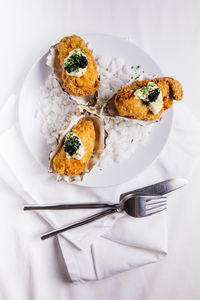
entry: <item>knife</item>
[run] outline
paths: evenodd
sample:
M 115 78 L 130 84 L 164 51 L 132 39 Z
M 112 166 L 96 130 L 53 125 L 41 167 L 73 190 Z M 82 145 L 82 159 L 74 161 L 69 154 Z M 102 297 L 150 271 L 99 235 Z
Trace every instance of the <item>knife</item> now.
M 188 183 L 189 182 L 185 179 L 181 178 L 174 178 L 176 179 L 171 179 L 167 180 L 151 185 L 138 189 L 124 193 L 120 195 L 120 201 L 122 201 L 123 200 L 125 196 L 130 195 L 134 196 L 137 195 L 141 195 L 162 196 L 182 187 Z M 78 203 L 76 204 L 38 204 L 33 204 L 24 206 L 24 210 L 42 210 L 49 209 L 53 210 L 68 209 L 84 209 L 93 208 L 91 209 L 100 208 L 113 208 L 113 203 Z M 118 205 L 117 203 L 116 206 Z
M 130 194 L 135 195 L 149 195 L 162 196 L 180 188 L 186 185 L 188 182 L 186 179 L 182 178 L 173 178 L 175 179 L 170 179 L 151 185 L 138 189 L 124 193 L 120 195 L 120 200 L 122 200 L 125 196 Z

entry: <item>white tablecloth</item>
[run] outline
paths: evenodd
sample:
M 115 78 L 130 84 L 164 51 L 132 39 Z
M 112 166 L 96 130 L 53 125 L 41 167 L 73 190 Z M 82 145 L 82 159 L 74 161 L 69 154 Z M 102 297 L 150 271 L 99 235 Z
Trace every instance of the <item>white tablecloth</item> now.
M 200 79 L 199 72 L 200 62 L 199 58 L 200 48 L 200 1 L 164 1 L 154 0 L 150 1 L 112 0 L 108 1 L 82 0 L 71 1 L 63 0 L 40 0 L 30 1 L 20 0 L 16 1 L 7 0 L 0 3 L 1 60 L 0 77 L 2 83 L 0 91 L 0 107 L 11 93 L 18 93 L 27 72 L 38 56 L 45 52 L 47 48 L 62 36 L 73 33 L 89 33 L 102 32 L 126 37 L 131 36 L 135 42 L 153 57 L 167 76 L 173 76 L 181 81 L 184 87 L 184 101 L 197 116 L 200 112 L 200 103 L 198 90 Z M 1 206 L 0 213 L 0 299 L 13 300 L 42 299 L 55 300 L 70 299 L 74 300 L 85 299 L 111 299 L 186 300 L 190 299 L 195 300 L 200 298 L 199 278 L 200 274 L 200 247 L 199 234 L 200 220 L 199 216 L 200 204 L 198 197 L 200 162 L 198 162 L 192 173 L 189 184 L 182 194 L 169 205 L 168 214 L 169 244 L 169 254 L 161 262 L 123 273 L 102 281 L 76 285 L 68 282 L 66 278 L 66 270 L 61 256 L 55 254 L 55 250 L 59 254 L 58 246 L 55 239 L 50 239 L 44 243 L 38 239 L 39 234 L 48 230 L 48 225 L 38 218 L 36 214 L 25 214 L 22 210 L 23 202 L 2 179 L 0 183 Z M 1 159 L 1 168 L 6 168 Z

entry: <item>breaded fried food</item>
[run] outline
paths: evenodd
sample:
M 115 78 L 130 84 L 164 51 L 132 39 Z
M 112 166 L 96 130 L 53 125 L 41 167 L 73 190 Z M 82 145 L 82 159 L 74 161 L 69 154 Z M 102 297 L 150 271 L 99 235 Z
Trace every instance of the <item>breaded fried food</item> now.
M 62 67 L 61 84 L 62 86 L 69 94 L 80 97 L 83 96 L 92 95 L 98 90 L 99 86 L 98 74 L 97 70 L 97 66 L 92 53 L 87 47 L 83 39 L 75 35 L 71 35 L 73 36 L 68 36 L 61 39 L 61 41 L 57 45 L 56 49 L 57 53 L 55 57 L 54 66 L 55 69 L 58 69 L 58 63 Z M 74 55 L 73 58 L 75 57 L 75 63 L 79 63 L 79 62 L 83 64 L 82 73 L 78 75 L 78 70 L 73 67 L 73 60 L 69 61 L 69 68 L 65 68 L 66 60 L 69 56 L 71 52 Z M 70 71 L 74 70 L 75 71 L 71 74 L 66 71 Z M 78 60 L 81 57 L 82 61 Z M 87 70 L 85 72 L 84 66 Z M 72 52 L 74 51 L 78 54 Z M 82 52 L 82 58 L 81 56 Z
M 174 100 L 182 100 L 183 95 L 183 91 L 182 86 L 180 82 L 172 78 L 168 77 L 162 77 L 151 80 L 136 81 L 128 86 L 123 87 L 119 89 L 115 97 L 115 105 L 120 116 L 128 116 L 134 119 L 139 119 L 147 121 L 160 119 L 161 116 L 164 110 L 166 110 L 172 106 Z
M 80 175 L 83 173 L 90 159 L 93 154 L 93 152 L 95 144 L 95 130 L 94 126 L 93 121 L 85 118 L 83 118 L 77 124 L 76 123 L 72 129 L 73 134 L 79 138 L 84 148 L 84 154 L 82 158 L 81 159 L 77 159 L 72 157 L 67 157 L 65 149 L 65 145 L 62 146 L 57 153 L 53 159 L 53 167 L 56 172 L 56 173 L 61 174 L 68 175 L 66 176 Z

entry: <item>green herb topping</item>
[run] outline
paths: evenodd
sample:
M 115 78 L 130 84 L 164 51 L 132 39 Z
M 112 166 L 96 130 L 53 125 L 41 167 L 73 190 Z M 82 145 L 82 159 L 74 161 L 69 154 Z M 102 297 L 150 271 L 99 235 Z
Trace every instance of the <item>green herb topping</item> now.
M 63 66 L 68 73 L 70 73 L 74 71 L 79 72 L 79 68 L 85 68 L 88 64 L 87 57 L 84 55 L 83 55 L 76 50 L 74 50 L 74 52 L 70 57 L 65 59 L 64 62 Z M 82 53 L 84 53 L 84 50 L 81 50 Z
M 145 86 L 140 89 L 141 97 L 142 98 L 147 98 L 149 93 L 149 87 L 147 86 Z
M 73 131 L 71 132 L 70 133 L 66 135 L 64 143 L 64 151 L 68 153 L 71 157 L 75 154 L 81 145 L 80 141 L 79 140 L 78 136 L 74 135 Z
M 148 86 L 144 86 L 136 91 L 137 94 L 136 95 L 137 98 L 142 100 L 144 105 L 149 106 L 150 102 L 155 102 L 157 99 L 160 93 L 160 89 L 159 88 L 155 88 L 157 87 L 155 83 L 154 82 L 150 82 L 146 85 Z

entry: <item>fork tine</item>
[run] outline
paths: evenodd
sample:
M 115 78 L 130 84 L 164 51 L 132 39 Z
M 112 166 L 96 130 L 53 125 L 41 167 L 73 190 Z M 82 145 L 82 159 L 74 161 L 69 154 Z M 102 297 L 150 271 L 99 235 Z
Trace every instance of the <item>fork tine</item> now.
M 167 203 L 167 201 L 165 200 L 161 201 L 158 201 L 150 203 L 147 203 L 146 206 L 150 206 L 164 203 Z
M 167 197 L 166 196 L 156 195 L 152 195 L 148 196 L 145 196 L 149 198 L 145 201 L 148 202 L 152 200 L 161 199 L 166 199 Z
M 165 207 L 161 209 L 147 214 L 144 216 L 148 216 L 153 215 L 157 213 L 161 212 L 167 209 L 167 207 Z
M 154 207 L 148 208 L 146 208 L 146 211 L 153 211 L 153 210 L 163 206 L 166 206 L 166 200 L 165 203 L 157 205 L 154 205 Z M 156 204 L 157 204 L 157 203 L 156 202 Z

